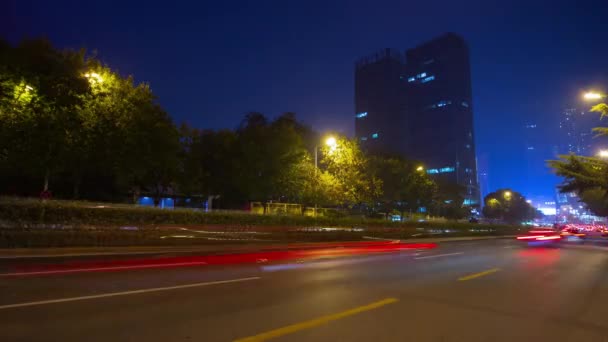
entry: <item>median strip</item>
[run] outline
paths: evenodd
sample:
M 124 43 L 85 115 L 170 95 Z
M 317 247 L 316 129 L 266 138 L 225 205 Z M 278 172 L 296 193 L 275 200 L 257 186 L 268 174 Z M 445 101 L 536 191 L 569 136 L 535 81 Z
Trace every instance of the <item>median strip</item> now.
M 498 272 L 501 269 L 497 268 L 493 268 L 488 270 L 473 274 L 465 276 L 458 278 L 459 281 L 465 281 L 474 279 L 480 277 Z
M 399 300 L 395 298 L 388 298 L 383 300 L 362 306 L 338 313 L 324 316 L 314 319 L 291 325 L 252 336 L 235 340 L 234 342 L 260 342 L 290 334 L 303 330 L 312 328 L 329 323 L 330 322 L 367 311 L 379 308 L 383 306 L 397 302 Z
M 44 305 L 95 299 L 130 295 L 165 291 L 207 286 L 242 282 L 262 279 L 259 277 L 250 277 L 246 278 L 239 278 L 237 279 L 214 281 L 174 286 L 155 288 L 118 292 L 95 295 L 75 297 L 58 299 L 38 301 L 4 305 L 0 305 L 0 310 L 23 307 Z

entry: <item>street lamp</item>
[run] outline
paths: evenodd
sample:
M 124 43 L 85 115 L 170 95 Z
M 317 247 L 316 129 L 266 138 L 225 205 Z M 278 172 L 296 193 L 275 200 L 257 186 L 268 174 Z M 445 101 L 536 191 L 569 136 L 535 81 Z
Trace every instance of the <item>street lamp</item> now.
M 598 92 L 590 91 L 591 92 L 586 92 L 583 96 L 584 99 L 587 100 L 600 100 L 605 97 L 606 97 L 606 95 Z
M 337 145 L 337 139 L 333 136 L 328 136 L 325 140 L 325 145 L 329 147 L 330 151 L 334 151 L 336 149 Z M 319 146 L 315 145 L 314 151 L 315 173 L 315 178 L 317 177 L 318 171 L 318 154 Z M 315 200 L 314 215 L 316 218 L 317 214 L 317 209 L 316 196 L 315 194 Z M 315 186 L 316 186 L 316 181 L 314 182 Z
M 103 82 L 103 78 L 98 73 L 92 72 L 90 73 L 85 73 L 84 76 L 86 78 L 92 83 L 101 83 Z
M 335 137 L 331 136 L 327 138 L 326 137 L 325 143 L 330 149 L 332 152 L 337 146 L 337 141 Z
M 597 154 L 598 157 L 603 158 L 608 158 L 608 150 L 600 150 Z
M 416 169 L 416 171 L 420 172 L 424 171 L 424 167 L 422 166 L 418 166 Z
M 337 147 L 337 141 L 335 137 L 333 136 L 328 136 L 325 140 L 325 145 L 329 147 L 330 151 L 334 151 Z M 320 146 L 316 145 L 314 150 L 315 154 L 315 174 L 316 174 L 318 167 L 318 151 L 319 147 Z
M 505 199 L 510 200 L 510 199 L 512 195 L 511 191 L 505 191 L 504 194 Z

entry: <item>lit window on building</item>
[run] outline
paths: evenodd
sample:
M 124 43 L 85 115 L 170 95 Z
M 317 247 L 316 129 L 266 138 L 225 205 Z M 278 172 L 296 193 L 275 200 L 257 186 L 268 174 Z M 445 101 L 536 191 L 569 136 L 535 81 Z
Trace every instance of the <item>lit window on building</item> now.
M 436 169 L 428 169 L 426 170 L 427 174 L 432 174 L 447 173 L 454 172 L 456 168 L 452 167 L 442 167 L 444 168 Z
M 369 114 L 366 112 L 360 112 L 362 113 L 357 113 L 356 116 L 358 118 L 363 118 L 367 116 Z
M 450 100 L 443 100 L 439 102 L 435 105 L 438 107 L 442 107 L 452 104 L 452 101 Z
M 370 136 L 374 139 L 377 139 L 379 137 L 379 133 L 374 133 Z
M 465 146 L 468 150 L 469 148 L 470 150 L 471 146 L 470 144 L 466 144 Z
M 426 77 L 420 82 L 425 83 L 426 83 L 434 80 L 435 78 L 435 76 L 433 75 Z
M 477 204 L 477 201 L 472 199 L 465 199 L 463 203 L 463 205 L 467 206 L 469 205 L 473 205 Z
M 408 82 L 413 82 L 417 79 L 414 77 L 409 77 L 408 80 Z
M 366 137 L 361 137 L 360 140 L 362 141 L 366 141 L 369 139 Z
M 468 109 L 469 105 L 468 102 L 464 101 L 462 101 L 461 104 L 463 107 L 467 107 Z
M 416 78 L 420 79 L 423 78 L 427 77 L 427 73 L 426 72 L 422 72 L 424 73 L 421 73 L 417 75 L 416 74 Z
M 472 169 L 470 168 L 465 168 L 465 173 L 472 173 Z

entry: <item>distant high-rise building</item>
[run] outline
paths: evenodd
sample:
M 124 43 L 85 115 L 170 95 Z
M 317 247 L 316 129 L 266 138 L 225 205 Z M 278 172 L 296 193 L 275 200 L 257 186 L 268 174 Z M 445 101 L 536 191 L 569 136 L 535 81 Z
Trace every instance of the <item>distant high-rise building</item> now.
M 439 181 L 461 184 L 464 190 L 465 205 L 478 205 L 480 201 L 473 127 L 473 107 L 468 46 L 461 37 L 451 32 L 405 52 L 405 59 L 396 51 L 388 49 L 357 62 L 355 70 L 355 132 L 363 147 L 371 152 L 398 154 L 423 162 L 427 172 Z
M 584 156 L 590 156 L 596 154 L 599 149 L 604 149 L 608 148 L 607 142 L 605 137 L 596 137 L 592 130 L 595 127 L 602 126 L 599 114 L 587 112 L 576 108 L 565 108 L 560 115 L 559 128 L 559 133 L 558 154 L 567 154 L 572 153 Z

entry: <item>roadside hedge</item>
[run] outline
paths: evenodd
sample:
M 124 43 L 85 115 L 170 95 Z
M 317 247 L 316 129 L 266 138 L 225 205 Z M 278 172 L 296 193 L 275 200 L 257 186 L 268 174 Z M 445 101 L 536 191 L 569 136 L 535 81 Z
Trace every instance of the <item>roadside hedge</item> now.
M 164 210 L 155 208 L 85 202 L 63 201 L 56 200 L 44 202 L 32 199 L 0 198 L 0 248 L 35 247 L 139 246 L 278 243 L 303 242 L 356 241 L 374 239 L 405 239 L 431 237 L 484 236 L 517 234 L 521 228 L 516 226 L 443 222 L 390 222 L 385 220 L 358 218 L 342 218 L 260 215 L 236 212 L 218 212 L 206 213 L 189 209 Z
M 33 199 L 0 198 L 0 224 L 8 224 L 13 227 L 30 227 L 34 225 L 55 225 L 73 227 L 102 226 L 114 227 L 123 226 L 150 226 L 178 224 L 183 225 L 222 225 L 228 227 L 264 226 L 269 227 L 356 227 L 367 228 L 372 230 L 380 228 L 418 228 L 462 230 L 491 228 L 493 230 L 505 231 L 518 229 L 514 226 L 463 223 L 455 222 L 392 222 L 385 220 L 350 217 L 346 218 L 264 215 L 234 212 L 214 212 L 206 213 L 194 210 L 186 209 L 165 210 L 154 208 L 121 205 L 117 206 L 97 203 L 54 200 L 44 202 Z

